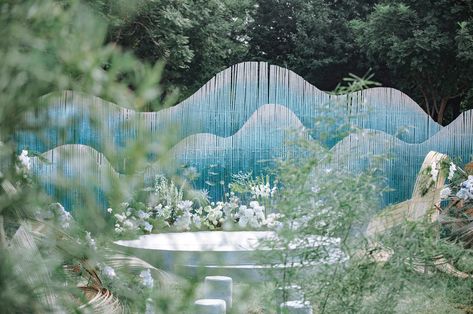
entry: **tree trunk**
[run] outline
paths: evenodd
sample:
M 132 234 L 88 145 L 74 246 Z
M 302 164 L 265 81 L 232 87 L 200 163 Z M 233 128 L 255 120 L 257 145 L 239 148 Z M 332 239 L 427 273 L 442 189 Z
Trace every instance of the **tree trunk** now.
M 437 121 L 439 124 L 443 125 L 444 114 L 448 101 L 449 98 L 447 97 L 445 97 L 441 99 L 439 108 L 438 112 Z

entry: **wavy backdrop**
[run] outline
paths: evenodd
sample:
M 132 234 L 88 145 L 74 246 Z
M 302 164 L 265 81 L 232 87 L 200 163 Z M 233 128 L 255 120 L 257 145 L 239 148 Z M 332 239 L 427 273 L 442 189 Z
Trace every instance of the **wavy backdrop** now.
M 183 164 L 195 166 L 201 176 L 196 183 L 197 187 L 206 188 L 215 199 L 219 198 L 223 191 L 220 181 L 229 182 L 232 172 L 251 170 L 258 174 L 265 174 L 273 165 L 272 160 L 276 158 L 284 158 L 295 149 L 285 141 L 294 134 L 285 130 L 303 126 L 294 115 L 290 119 L 284 120 L 280 117 L 286 117 L 287 109 L 279 105 L 266 105 L 261 107 L 237 133 L 229 137 L 221 137 L 206 133 L 192 135 L 181 141 L 169 151 L 170 157 Z M 391 135 L 381 131 L 365 129 L 348 136 L 335 145 L 331 150 L 334 157 L 329 164 L 321 162 L 320 167 L 343 168 L 357 172 L 376 165 L 387 178 L 392 191 L 385 193 L 383 205 L 399 202 L 410 198 L 417 174 L 424 159 L 429 151 L 438 151 L 465 161 L 470 160 L 473 149 L 473 110 L 464 113 L 448 126 L 427 140 L 421 143 L 406 143 Z M 95 193 L 104 207 L 108 205 L 105 196 L 113 187 L 109 180 L 134 177 L 134 183 L 152 182 L 155 175 L 162 173 L 158 167 L 150 166 L 138 174 L 130 175 L 119 174 L 103 154 L 86 145 L 72 144 L 57 147 L 41 155 L 50 162 L 46 163 L 37 158 L 33 158 L 33 172 L 42 178 L 43 183 L 51 194 L 57 194 L 68 208 L 72 208 L 74 202 L 80 201 L 80 194 L 75 190 L 71 190 L 67 184 L 65 189 L 58 188 L 65 179 L 74 180 L 76 189 Z M 283 127 L 272 128 L 272 123 L 279 123 Z
M 73 144 L 88 145 L 97 156 L 88 155 L 93 160 L 108 158 L 116 172 L 126 173 L 127 143 L 145 132 L 148 140 L 155 142 L 163 141 L 163 135 L 170 127 L 175 130 L 175 146 L 170 152 L 179 162 L 196 167 L 201 175 L 197 183 L 197 187 L 210 189 L 211 195 L 217 198 L 221 193 L 221 189 L 213 184 L 229 177 L 233 173 L 240 171 L 252 171 L 257 174 L 264 173 L 272 166 L 271 160 L 276 157 L 285 157 L 288 152 L 286 129 L 304 127 L 311 130 L 310 135 L 338 153 L 354 152 L 346 161 L 354 170 L 364 168 L 370 154 L 390 154 L 394 157 L 383 166 L 391 185 L 397 191 L 386 194 L 385 203 L 401 201 L 409 196 L 418 169 L 428 151 L 432 149 L 468 160 L 472 152 L 472 124 L 471 113 L 465 113 L 445 129 L 436 123 L 408 96 L 397 90 L 389 88 L 374 88 L 347 95 L 335 96 L 319 90 L 291 71 L 280 67 L 256 62 L 245 62 L 231 67 L 219 73 L 193 95 L 176 106 L 156 112 L 136 112 L 116 105 L 95 97 L 69 91 L 49 95 L 41 100 L 42 109 L 28 114 L 28 120 L 34 130 L 18 132 L 19 149 L 25 148 L 51 156 L 56 149 L 76 149 Z M 347 137 L 334 131 L 348 122 L 362 129 L 372 130 Z M 35 161 L 35 171 L 47 182 L 53 182 L 52 175 L 56 162 L 42 167 Z M 73 160 L 79 168 L 88 157 Z M 154 157 L 149 155 L 151 163 Z

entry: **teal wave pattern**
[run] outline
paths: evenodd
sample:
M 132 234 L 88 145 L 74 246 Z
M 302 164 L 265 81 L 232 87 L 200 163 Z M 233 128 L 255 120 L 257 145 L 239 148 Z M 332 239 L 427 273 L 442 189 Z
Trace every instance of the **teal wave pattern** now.
M 33 126 L 41 126 L 36 132 L 29 131 L 19 132 L 17 137 L 20 149 L 26 147 L 37 152 L 43 152 L 64 144 L 85 144 L 102 152 L 105 144 L 113 143 L 118 151 L 124 148 L 127 142 L 137 137 L 138 129 L 142 128 L 156 138 L 171 127 L 178 127 L 177 141 L 198 133 L 208 133 L 223 137 L 228 137 L 237 132 L 256 110 L 266 104 L 279 104 L 284 106 L 296 115 L 305 127 L 312 130 L 311 136 L 322 141 L 330 148 L 344 137 L 332 132 L 327 132 L 327 123 L 319 123 L 325 119 L 332 119 L 334 123 L 331 128 L 336 129 L 341 122 L 349 121 L 358 127 L 383 131 L 410 143 L 421 143 L 443 128 L 435 122 L 410 98 L 400 91 L 389 88 L 373 88 L 347 95 L 335 96 L 318 89 L 290 70 L 260 62 L 245 62 L 233 66 L 219 73 L 189 98 L 175 106 L 156 112 L 138 112 L 123 108 L 99 98 L 69 91 L 54 94 L 44 97 L 42 107 L 47 109 L 29 114 L 29 120 Z
M 295 135 L 289 129 L 300 130 L 304 127 L 301 122 L 282 105 L 265 105 L 258 110 L 239 131 L 232 136 L 225 138 L 206 133 L 192 135 L 183 140 L 170 151 L 171 157 L 181 163 L 195 167 L 201 175 L 197 185 L 208 189 L 213 197 L 217 198 L 221 196 L 225 187 L 219 184 L 220 181 L 228 182 L 235 169 L 253 170 L 257 174 L 264 174 L 273 166 L 272 161 L 276 158 L 286 158 L 288 154 L 295 153 L 286 141 Z M 473 152 L 473 111 L 468 111 L 459 116 L 456 120 L 429 139 L 421 143 L 406 143 L 391 135 L 380 131 L 366 129 L 348 136 L 334 146 L 331 150 L 334 157 L 331 164 L 321 164 L 322 167 L 342 168 L 357 172 L 376 165 L 388 179 L 388 185 L 395 190 L 385 193 L 383 205 L 399 202 L 410 198 L 417 174 L 427 153 L 432 150 L 447 154 L 452 157 L 460 158 L 465 162 L 469 161 Z M 103 155 L 90 147 L 82 145 L 61 146 L 42 155 L 52 163 L 46 164 L 36 159 L 33 163 L 34 173 L 40 176 L 46 184 L 46 188 L 51 194 L 55 194 L 56 178 L 71 177 L 74 172 L 88 189 L 87 182 L 98 182 L 97 186 L 106 190 L 108 186 L 103 173 L 111 173 L 114 178 L 121 178 Z M 150 182 L 159 171 L 157 167 L 151 167 L 135 178 L 137 183 Z M 77 199 L 77 191 L 66 191 L 65 204 L 71 206 Z M 82 177 L 86 172 L 91 172 L 94 178 Z M 275 122 L 282 127 L 276 129 L 272 127 Z M 102 197 L 101 202 L 106 206 L 106 200 Z
M 240 130 L 230 137 L 220 137 L 212 134 L 204 133 L 192 135 L 182 140 L 168 152 L 170 159 L 182 164 L 194 167 L 200 175 L 195 183 L 196 187 L 207 189 L 214 200 L 222 197 L 225 189 L 236 169 L 251 170 L 257 175 L 267 173 L 268 169 L 273 168 L 275 158 L 286 158 L 293 150 L 288 142 L 297 135 L 296 131 L 304 128 L 298 118 L 285 107 L 278 105 L 265 105 L 258 109 L 243 126 Z M 96 193 L 96 197 L 104 207 L 108 204 L 106 195 L 110 195 L 112 186 L 110 181 L 133 177 L 136 185 L 153 182 L 155 176 L 162 173 L 159 166 L 151 165 L 136 175 L 130 175 L 120 174 L 103 154 L 89 146 L 78 144 L 67 144 L 50 150 L 41 156 L 49 162 L 42 162 L 40 158 L 33 158 L 32 167 L 34 174 L 39 177 L 47 192 L 62 201 L 66 208 L 71 209 L 81 203 L 81 199 L 85 194 Z M 75 182 L 74 189 L 67 182 Z
M 397 90 L 389 88 L 373 88 L 348 95 L 335 96 L 319 90 L 290 70 L 260 62 L 245 62 L 233 66 L 219 73 L 193 95 L 176 106 L 156 112 L 136 112 L 95 97 L 70 91 L 48 95 L 42 99 L 43 110 L 27 114 L 27 120 L 35 131 L 17 132 L 18 148 L 50 154 L 60 147 L 76 147 L 67 144 L 78 144 L 101 153 L 90 160 L 107 158 L 115 172 L 126 173 L 126 144 L 140 136 L 140 130 L 147 131 L 150 141 L 159 142 L 169 129 L 177 127 L 176 139 L 178 143 L 171 151 L 176 160 L 186 165 L 196 167 L 200 175 L 196 188 L 207 188 L 214 199 L 220 198 L 224 190 L 219 182 L 227 182 L 233 173 L 251 171 L 255 174 L 264 174 L 273 166 L 272 159 L 286 156 L 290 153 L 285 141 L 288 128 L 296 129 L 304 127 L 311 130 L 312 138 L 321 141 L 338 154 L 354 151 L 353 157 L 345 162 L 355 171 L 367 166 L 372 161 L 365 155 L 389 154 L 395 157 L 383 165 L 390 184 L 396 191 L 385 195 L 385 204 L 405 200 L 410 194 L 418 170 L 428 150 L 435 150 L 468 161 L 471 153 L 472 131 L 471 112 L 465 113 L 448 126 L 444 128 L 437 124 L 408 96 Z M 47 182 L 49 192 L 55 194 L 53 173 L 60 170 L 66 175 L 72 175 L 67 168 L 54 163 L 48 166 L 37 166 L 35 171 Z M 348 137 L 333 131 L 349 121 L 360 129 L 372 130 L 354 134 Z M 86 158 L 63 164 L 80 168 L 86 163 Z M 365 141 L 362 133 L 378 140 Z M 323 122 L 325 119 L 336 123 L 332 125 Z M 364 139 L 355 145 L 357 136 Z M 54 160 L 66 160 L 63 156 Z M 103 195 L 98 197 L 105 203 Z M 148 156 L 152 162 L 154 157 Z

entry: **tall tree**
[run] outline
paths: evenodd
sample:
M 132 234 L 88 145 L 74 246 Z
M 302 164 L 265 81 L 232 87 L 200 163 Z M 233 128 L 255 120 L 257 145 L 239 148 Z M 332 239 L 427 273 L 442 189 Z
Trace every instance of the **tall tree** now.
M 465 52 L 464 46 L 469 41 L 461 22 L 468 20 L 471 16 L 471 8 L 466 1 L 440 0 L 406 0 L 398 1 L 394 0 L 376 6 L 366 20 L 355 20 L 352 24 L 356 34 L 356 39 L 374 65 L 385 65 L 392 73 L 397 87 L 411 94 L 415 99 L 422 99 L 423 109 L 442 125 L 447 108 L 467 92 L 473 83 L 473 63 L 469 60 L 470 54 Z
M 460 28 L 457 35 L 456 39 L 458 43 L 458 57 L 466 62 L 473 63 L 473 1 L 471 0 L 467 3 L 471 14 L 469 19 L 459 23 Z M 466 95 L 462 99 L 460 106 L 460 110 L 466 110 L 473 109 L 473 85 L 471 85 Z
M 301 1 L 297 0 L 258 0 L 256 4 L 256 10 L 254 11 L 248 32 L 250 37 L 249 43 L 250 45 L 249 52 L 251 57 L 258 60 L 270 61 L 277 64 L 283 65 L 287 65 L 288 61 L 288 56 L 294 52 L 295 48 L 294 36 L 297 31 L 297 19 L 303 5 Z
M 119 45 L 133 50 L 138 57 L 153 62 L 164 60 L 166 64 L 166 69 L 164 73 L 163 82 L 168 91 L 177 86 L 181 91 L 181 98 L 187 96 L 201 86 L 216 73 L 234 63 L 243 60 L 242 56 L 246 55 L 247 46 L 244 32 L 252 6 L 253 0 L 205 0 L 141 0 L 135 3 L 134 13 L 130 15 L 130 10 L 119 11 L 114 0 L 103 0 L 99 2 L 93 1 L 106 18 L 114 25 L 109 34 L 109 40 Z
M 327 90 L 333 89 L 339 82 L 351 72 L 362 75 L 366 70 L 364 54 L 360 53 L 355 46 L 352 31 L 349 25 L 349 21 L 354 18 L 365 17 L 377 0 L 364 1 L 344 0 L 290 0 L 282 1 L 258 0 L 256 9 L 248 31 L 250 38 L 249 58 L 267 61 L 290 68 L 318 87 Z
M 254 0 L 194 0 L 192 3 L 192 15 L 188 17 L 193 21 L 193 26 L 188 30 L 189 46 L 193 52 L 194 56 L 185 70 L 179 73 L 178 81 L 184 97 L 195 91 L 218 72 L 238 62 L 244 61 L 247 54 L 248 46 L 248 38 L 246 34 L 250 13 L 253 8 Z
M 364 55 L 355 45 L 353 33 L 349 25 L 351 19 L 366 15 L 370 6 L 368 1 L 363 2 L 348 0 L 330 0 L 312 0 L 304 2 L 303 7 L 297 18 L 297 30 L 294 36 L 295 50 L 291 56 L 291 62 L 294 69 L 308 80 L 320 88 L 329 90 L 334 88 L 345 77 L 350 73 L 361 75 L 367 71 L 366 59 Z
M 189 46 L 188 31 L 193 27 L 193 22 L 188 18 L 192 13 L 192 8 L 189 0 L 166 0 L 152 1 L 140 0 L 133 4 L 133 10 L 122 9 L 123 5 L 113 0 L 90 1 L 108 21 L 110 25 L 108 36 L 109 41 L 134 52 L 135 55 L 142 59 L 153 63 L 163 59 L 166 63 L 166 76 L 162 79 L 168 90 L 172 84 L 174 73 L 181 71 L 186 68 L 195 55 Z

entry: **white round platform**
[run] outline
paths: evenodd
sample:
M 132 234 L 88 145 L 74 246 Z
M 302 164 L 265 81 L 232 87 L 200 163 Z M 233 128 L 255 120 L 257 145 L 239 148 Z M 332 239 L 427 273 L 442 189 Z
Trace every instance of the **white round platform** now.
M 141 258 L 158 268 L 184 275 L 197 276 L 202 278 L 209 275 L 219 275 L 230 276 L 235 279 L 250 280 L 260 280 L 266 277 L 268 271 L 284 268 L 278 255 L 276 250 L 270 252 L 272 249 L 264 245 L 264 240 L 276 239 L 276 233 L 269 231 L 202 231 L 194 232 L 167 233 L 144 235 L 135 240 L 121 240 L 114 243 L 121 248 L 127 250 L 132 254 Z M 317 248 L 322 246 L 328 257 L 313 264 L 337 262 L 346 258 L 339 248 L 339 239 L 328 238 L 317 236 L 313 236 L 303 241 L 305 247 Z M 298 267 L 297 250 L 293 250 L 294 256 L 292 266 Z M 291 247 L 295 249 L 301 245 L 294 243 Z
M 267 240 L 275 237 L 274 232 L 266 231 L 210 231 L 202 231 L 198 232 L 189 232 L 167 233 L 144 235 L 135 240 L 121 240 L 114 243 L 129 247 L 146 249 L 170 251 L 187 251 L 191 252 L 208 251 L 216 251 L 220 252 L 231 251 L 252 251 L 256 249 L 261 240 Z

